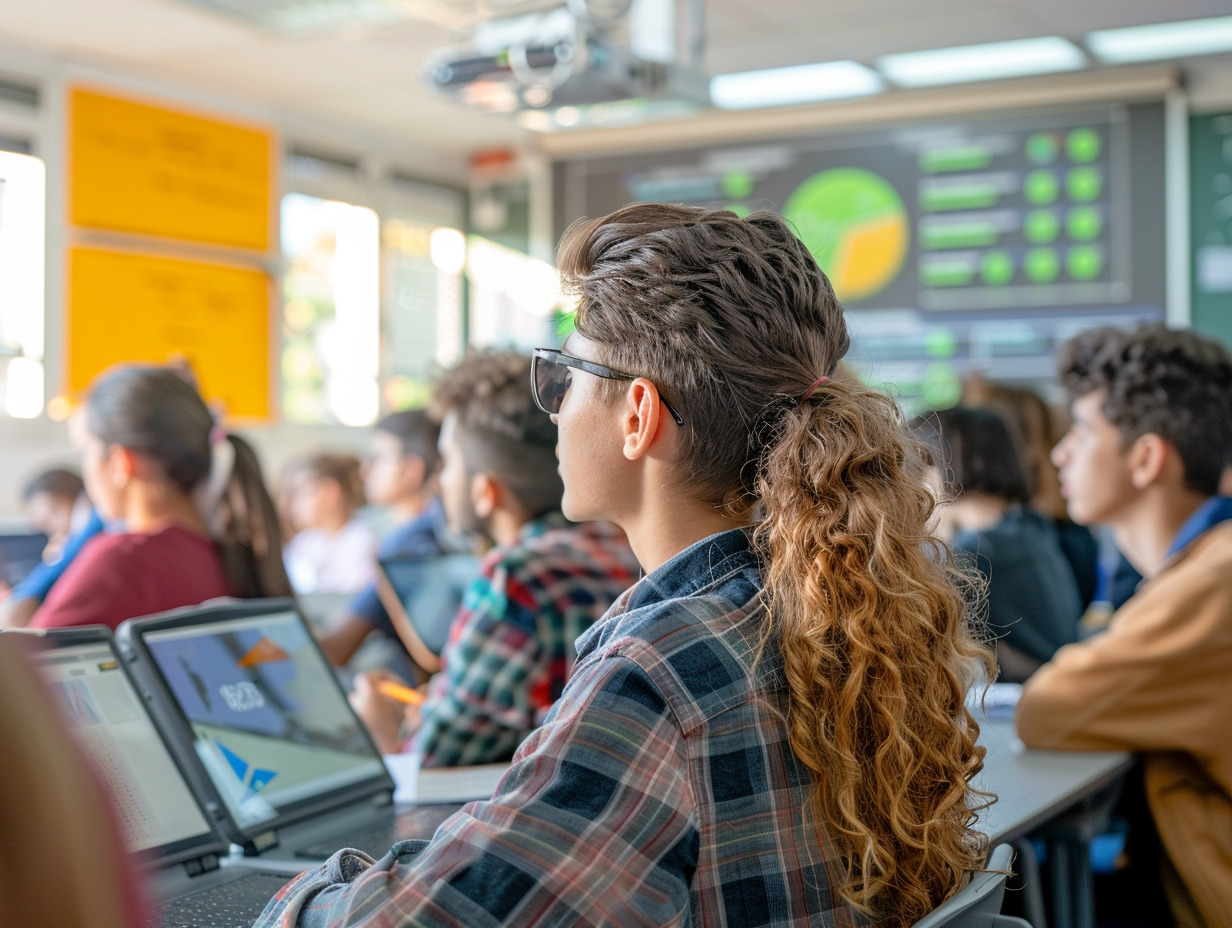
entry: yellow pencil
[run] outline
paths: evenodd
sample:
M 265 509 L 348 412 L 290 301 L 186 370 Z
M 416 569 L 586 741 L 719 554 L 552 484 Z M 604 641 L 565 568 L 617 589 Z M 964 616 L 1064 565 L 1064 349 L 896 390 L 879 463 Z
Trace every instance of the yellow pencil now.
M 406 704 L 419 705 L 424 701 L 424 696 L 417 690 L 389 680 L 382 680 L 377 683 L 377 690 L 383 694 Z

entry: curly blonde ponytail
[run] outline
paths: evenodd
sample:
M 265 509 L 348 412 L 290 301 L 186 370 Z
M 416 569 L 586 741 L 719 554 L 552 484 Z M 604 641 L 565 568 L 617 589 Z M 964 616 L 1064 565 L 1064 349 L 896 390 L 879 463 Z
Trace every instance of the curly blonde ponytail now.
M 642 373 L 662 385 L 685 416 L 679 459 L 682 493 L 755 527 L 768 614 L 765 643 L 781 650 L 788 682 L 786 721 L 795 753 L 812 774 L 812 808 L 819 840 L 837 843 L 847 869 L 839 892 L 848 903 L 876 916 L 882 925 L 907 926 L 941 902 L 983 865 L 985 840 L 973 827 L 981 796 L 970 783 L 983 764 L 977 725 L 963 704 L 967 688 L 992 672 L 991 652 L 975 641 L 966 624 L 961 576 L 950 566 L 949 552 L 928 527 L 935 503 L 925 480 L 923 459 L 895 404 L 883 395 L 829 379 L 850 344 L 841 306 L 814 258 L 779 216 L 761 211 L 742 219 L 731 213 L 643 202 L 570 228 L 557 255 L 564 282 L 579 294 L 576 330 L 596 345 L 605 364 Z
M 893 911 L 892 924 L 908 925 L 925 915 L 984 863 L 986 839 L 976 830 L 970 780 L 981 769 L 984 750 L 976 744 L 979 729 L 963 703 L 967 689 L 990 672 L 990 655 L 967 631 L 964 604 L 943 546 L 927 529 L 935 502 L 926 487 L 921 461 L 894 402 L 881 394 L 830 381 L 800 407 L 784 411 L 763 459 L 756 490 L 765 514 L 754 535 L 765 562 L 765 590 L 772 633 L 782 654 L 790 693 L 788 724 L 795 753 L 813 774 L 813 803 L 818 822 L 847 849 L 843 898 L 871 914 Z

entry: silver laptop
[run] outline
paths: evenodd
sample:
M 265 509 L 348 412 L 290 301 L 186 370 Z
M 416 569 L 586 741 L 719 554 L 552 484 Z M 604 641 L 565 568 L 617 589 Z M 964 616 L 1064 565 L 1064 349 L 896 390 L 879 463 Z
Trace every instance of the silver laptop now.
M 210 812 L 216 815 L 225 835 L 252 856 L 322 860 L 341 847 L 357 847 L 380 858 L 401 835 L 392 799 L 394 783 L 370 737 L 353 710 L 293 601 L 284 599 L 209 604 L 123 623 L 116 634 L 121 650 L 151 702 L 158 721 Z
M 157 906 L 149 925 L 165 928 L 249 928 L 274 894 L 290 879 L 286 873 L 263 872 L 241 860 L 234 866 L 221 867 L 230 845 L 209 820 L 168 749 L 118 656 L 109 628 L 99 627 L 9 633 L 38 635 L 46 646 L 34 652 L 34 663 L 60 703 L 79 745 L 111 789 L 128 847 L 153 890 Z

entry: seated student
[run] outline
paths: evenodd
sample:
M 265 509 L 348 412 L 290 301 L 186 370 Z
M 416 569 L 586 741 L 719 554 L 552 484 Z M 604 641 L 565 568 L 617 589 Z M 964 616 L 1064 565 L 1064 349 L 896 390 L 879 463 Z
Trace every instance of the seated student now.
M 357 510 L 365 503 L 359 461 L 350 455 L 318 454 L 287 466 L 284 472 L 289 514 L 295 533 L 284 547 L 284 560 L 291 583 L 297 593 L 356 593 L 374 581 L 377 538 L 372 528 L 354 518 Z
M 622 531 L 606 522 L 569 523 L 560 512 L 562 485 L 556 466 L 556 427 L 535 404 L 528 387 L 532 359 L 513 352 L 474 353 L 438 378 L 433 389 L 433 413 L 443 419 L 440 443 L 442 499 L 450 529 L 458 534 L 483 534 L 497 545 L 481 562 L 478 578 L 466 590 L 441 658 L 442 670 L 433 678 L 423 707 L 404 707 L 375 690 L 375 674 L 358 677 L 356 702 L 383 752 L 398 750 L 398 729 L 407 712 L 415 731 L 413 743 L 425 766 L 469 765 L 507 760 L 560 696 L 576 658 L 574 643 L 638 577 L 640 568 Z
M 291 594 L 281 558 L 281 538 L 273 505 L 264 486 L 256 456 L 246 442 L 215 427 L 211 413 L 195 390 L 181 377 L 167 368 L 126 365 L 107 371 L 93 383 L 86 401 L 83 470 L 87 491 L 106 520 L 123 522 L 123 530 L 105 532 L 92 540 L 65 571 L 31 621 L 32 628 L 100 624 L 114 628 L 125 619 L 198 603 L 218 596 L 259 597 Z
M 456 547 L 446 528 L 444 512 L 436 493 L 436 475 L 439 468 L 438 444 L 440 427 L 424 410 L 406 410 L 390 414 L 378 422 L 372 439 L 370 451 L 362 466 L 364 489 L 369 504 L 388 507 L 399 524 L 379 542 L 377 558 L 435 557 Z M 329 662 L 339 667 L 347 664 L 367 637 L 376 629 L 396 641 L 396 633 L 374 582 L 365 587 L 350 603 L 344 616 L 319 637 L 319 642 Z
M 963 381 L 963 405 L 990 409 L 1002 418 L 1016 442 L 1030 494 L 1030 507 L 1051 520 L 1056 529 L 1061 550 L 1074 573 L 1084 611 L 1094 600 L 1099 583 L 1099 543 L 1090 530 L 1071 521 L 1068 517 L 1056 470 L 1050 459 L 1050 452 L 1064 429 L 1055 426 L 1053 410 L 1035 393 L 1029 390 L 991 382 L 977 374 Z
M 1142 751 L 1146 800 L 1166 854 L 1161 873 L 1175 919 L 1179 925 L 1227 925 L 1232 904 L 1232 702 L 1232 500 L 1215 496 L 1232 442 L 1232 354 L 1212 339 L 1152 324 L 1129 333 L 1105 328 L 1078 335 L 1062 351 L 1061 376 L 1072 397 L 1073 425 L 1054 451 L 1071 516 L 1079 523 L 1110 525 L 1118 546 L 1146 579 L 1098 637 L 1064 648 L 1026 684 L 1017 711 L 1018 734 L 1028 746 L 1051 749 Z
M 47 535 L 48 560 L 55 560 L 68 538 L 83 527 L 89 519 L 92 508 L 84 492 L 84 483 L 79 475 L 69 470 L 58 468 L 40 473 L 26 484 L 21 494 L 29 522 L 34 529 Z
M 580 294 L 576 327 L 562 351 L 537 350 L 533 378 L 538 401 L 556 419 L 564 514 L 575 519 L 612 519 L 624 528 L 647 574 L 579 642 L 576 670 L 544 725 L 524 742 L 492 800 L 470 804 L 441 826 L 428 846 L 397 845 L 379 864 L 347 851 L 284 888 L 257 923 L 262 928 L 392 924 L 682 926 L 911 925 L 961 886 L 984 863 L 986 839 L 973 826 L 979 799 L 970 782 L 983 766 L 977 725 L 963 702 L 968 689 L 991 667 L 990 653 L 970 637 L 963 600 L 929 524 L 934 506 L 920 455 L 894 401 L 878 393 L 829 379 L 850 344 L 842 308 L 810 253 L 781 218 L 639 202 L 569 229 L 557 257 L 567 284 Z
M 998 415 L 988 410 L 958 407 L 932 413 L 918 425 L 942 470 L 946 498 L 944 516 L 953 549 L 968 555 L 985 579 L 988 630 L 995 636 L 1002 681 L 1022 682 L 1062 646 L 1078 639 L 1077 627 L 1084 608 L 1076 580 L 1062 550 L 1054 522 L 1029 507 L 1028 483 L 1008 428 Z

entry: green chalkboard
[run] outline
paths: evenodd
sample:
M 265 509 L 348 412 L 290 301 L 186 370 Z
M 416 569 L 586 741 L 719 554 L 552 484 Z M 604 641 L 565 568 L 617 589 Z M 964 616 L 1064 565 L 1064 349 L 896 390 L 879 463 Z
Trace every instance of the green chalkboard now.
M 1192 273 L 1191 307 L 1193 328 L 1232 344 L 1232 113 L 1193 115 L 1190 124 L 1190 162 Z

